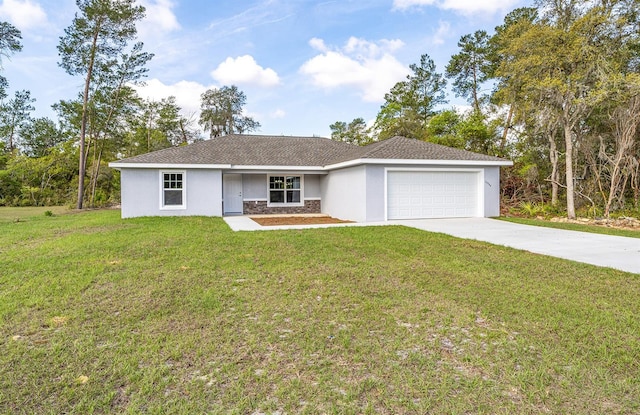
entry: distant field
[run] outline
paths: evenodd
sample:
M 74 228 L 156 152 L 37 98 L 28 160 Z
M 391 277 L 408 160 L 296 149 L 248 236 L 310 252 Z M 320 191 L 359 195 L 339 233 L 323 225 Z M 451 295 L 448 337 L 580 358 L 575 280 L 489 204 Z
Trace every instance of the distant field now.
M 40 212 L 29 220 L 0 222 L 0 413 L 20 414 L 163 413 L 203 414 L 640 414 L 640 276 L 398 226 L 233 233 L 220 218 L 144 218 L 121 220 L 118 211 L 96 211 L 49 217 Z
M 59 215 L 71 212 L 69 208 L 65 206 L 54 206 L 52 207 L 0 207 L 0 222 L 8 222 L 39 216 L 44 216 L 45 212 L 48 211 L 55 215 Z

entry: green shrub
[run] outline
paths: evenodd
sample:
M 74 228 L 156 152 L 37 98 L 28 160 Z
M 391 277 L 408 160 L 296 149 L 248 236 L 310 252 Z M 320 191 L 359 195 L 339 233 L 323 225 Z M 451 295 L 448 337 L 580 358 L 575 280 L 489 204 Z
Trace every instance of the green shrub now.
M 532 217 L 538 216 L 544 213 L 544 204 L 538 203 L 531 203 L 533 202 L 522 202 L 519 206 L 519 210 L 521 214 Z

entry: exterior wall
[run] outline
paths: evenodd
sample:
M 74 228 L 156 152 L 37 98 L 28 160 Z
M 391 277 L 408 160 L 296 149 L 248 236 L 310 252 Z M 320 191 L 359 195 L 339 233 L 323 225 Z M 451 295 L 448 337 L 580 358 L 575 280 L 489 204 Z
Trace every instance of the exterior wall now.
M 366 170 L 366 222 L 382 221 L 386 220 L 385 216 L 386 206 L 385 181 L 385 166 L 373 165 L 367 165 Z
M 500 167 L 484 167 L 484 217 L 496 217 L 500 216 Z
M 367 221 L 367 208 L 366 204 L 367 200 L 366 183 L 366 167 L 362 165 L 348 168 L 330 171 L 328 175 L 321 177 L 320 182 L 320 186 L 322 201 L 322 213 L 327 214 L 340 219 L 361 222 Z
M 384 165 L 365 165 L 332 171 L 325 177 L 321 178 L 322 200 L 322 212 L 338 218 L 352 220 L 359 222 L 373 222 L 386 220 L 386 208 L 387 198 L 385 185 L 386 179 L 386 168 L 410 169 L 431 168 L 442 170 L 452 169 L 463 170 L 468 168 L 454 165 L 437 166 L 427 165 L 420 166 Z M 484 170 L 481 192 L 483 216 L 487 217 L 500 216 L 500 167 L 478 167 L 474 166 L 467 169 L 474 171 L 480 169 Z
M 386 212 L 385 168 L 390 167 L 402 168 L 407 166 L 362 165 L 331 171 L 326 175 L 304 175 L 304 206 L 267 208 L 267 174 L 243 174 L 243 208 L 245 214 L 295 213 L 324 213 L 342 219 L 363 222 L 384 221 Z M 222 174 L 220 170 L 194 169 L 180 170 L 185 172 L 185 187 L 186 209 L 160 209 L 160 169 L 121 168 L 121 188 L 122 218 L 144 216 L 222 216 Z M 483 199 L 484 217 L 500 216 L 500 167 L 484 167 Z M 437 166 L 438 169 L 456 168 L 462 169 L 458 166 Z M 410 166 L 415 168 L 435 166 Z
M 321 200 L 305 200 L 304 206 L 278 207 L 268 207 L 266 201 L 244 201 L 243 214 L 247 215 L 264 214 L 306 214 L 321 213 Z
M 160 188 L 160 171 L 172 171 L 168 169 L 133 169 L 121 168 L 121 217 L 126 218 L 145 216 L 222 216 L 222 175 L 220 170 L 189 169 L 185 171 L 185 187 L 186 207 L 182 209 L 161 209 Z
M 321 175 L 312 175 L 308 174 L 304 176 L 304 199 L 321 199 L 320 181 Z

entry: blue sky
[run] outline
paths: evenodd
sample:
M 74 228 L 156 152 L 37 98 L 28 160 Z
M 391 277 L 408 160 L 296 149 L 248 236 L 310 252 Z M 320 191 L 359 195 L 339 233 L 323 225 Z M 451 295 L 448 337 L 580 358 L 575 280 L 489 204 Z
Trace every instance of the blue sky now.
M 185 113 L 197 120 L 200 94 L 209 88 L 235 84 L 247 95 L 246 113 L 262 124 L 259 133 L 268 134 L 329 136 L 331 123 L 361 117 L 370 122 L 375 118 L 386 92 L 410 73 L 409 65 L 418 62 L 423 53 L 429 54 L 442 74 L 451 55 L 457 52 L 457 42 L 462 35 L 483 29 L 491 33 L 503 20 L 505 14 L 517 7 L 532 5 L 533 0 L 372 0 L 368 1 L 242 0 L 139 0 L 147 9 L 147 15 L 138 27 L 140 40 L 145 43 L 145 50 L 156 55 L 150 63 L 145 87 L 139 88 L 140 96 L 156 99 L 174 95 Z M 0 19 L 11 22 L 22 31 L 24 50 L 2 62 L 4 75 L 10 81 L 10 92 L 27 88 L 36 99 L 36 115 L 55 117 L 49 106 L 60 100 L 74 98 L 82 88 L 82 78 L 68 76 L 58 65 L 57 43 L 65 28 L 69 26 L 77 9 L 74 0 L 0 0 Z M 450 105 L 465 106 L 465 101 L 449 93 Z

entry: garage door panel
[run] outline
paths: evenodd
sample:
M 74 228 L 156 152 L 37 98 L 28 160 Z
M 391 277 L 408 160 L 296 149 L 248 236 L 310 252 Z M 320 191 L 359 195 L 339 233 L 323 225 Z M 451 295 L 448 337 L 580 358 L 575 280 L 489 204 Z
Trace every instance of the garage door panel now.
M 389 171 L 387 177 L 387 215 L 389 219 L 441 218 L 448 217 L 468 217 L 479 216 L 478 207 L 479 194 L 478 187 L 478 172 L 459 172 L 429 171 L 413 172 Z

